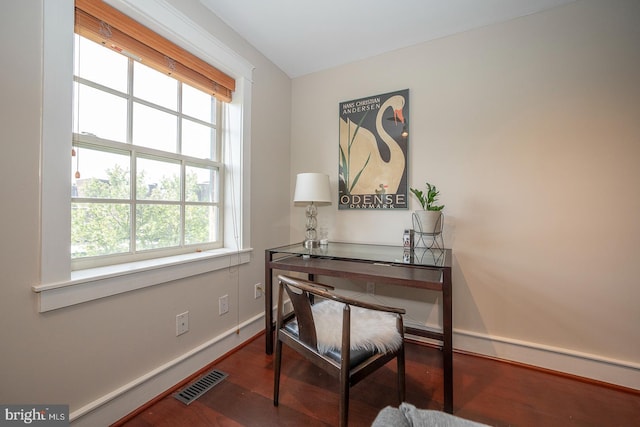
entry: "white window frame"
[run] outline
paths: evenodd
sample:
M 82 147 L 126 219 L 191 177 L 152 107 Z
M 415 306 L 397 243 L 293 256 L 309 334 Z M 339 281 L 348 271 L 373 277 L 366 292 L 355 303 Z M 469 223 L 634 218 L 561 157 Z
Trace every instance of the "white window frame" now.
M 41 263 L 40 282 L 31 287 L 39 296 L 39 312 L 45 312 L 223 268 L 249 262 L 251 254 L 250 235 L 250 190 L 249 183 L 250 163 L 251 81 L 253 66 L 169 4 L 163 0 L 151 2 L 143 0 L 107 0 L 106 2 L 171 41 L 227 73 L 237 80 L 232 103 L 226 104 L 224 146 L 226 169 L 224 195 L 224 248 L 214 250 L 76 271 L 71 270 L 70 244 L 71 222 L 70 185 L 72 120 L 74 0 L 43 2 L 43 78 L 41 172 Z
M 178 90 L 178 86 L 189 85 L 180 80 L 176 81 L 176 94 L 181 102 L 173 108 L 167 108 L 144 99 L 137 98 L 133 92 L 135 77 L 133 60 L 130 56 L 127 60 L 127 81 L 133 82 L 123 90 L 117 90 L 77 75 L 73 77 L 77 85 L 117 97 L 126 102 L 126 121 L 130 127 L 122 141 L 114 141 L 90 134 L 76 133 L 85 128 L 75 129 L 72 137 L 74 146 L 79 155 L 84 148 L 115 153 L 128 156 L 130 165 L 131 176 L 129 197 L 118 200 L 101 200 L 92 198 L 82 199 L 72 197 L 71 203 L 93 204 L 114 202 L 129 206 L 131 223 L 129 229 L 131 243 L 136 241 L 136 222 L 134 213 L 138 205 L 148 205 L 148 201 L 139 199 L 135 196 L 137 177 L 135 166 L 139 158 L 153 158 L 179 165 L 182 171 L 189 166 L 196 166 L 215 169 L 218 177 L 214 182 L 213 193 L 223 196 L 225 165 L 222 159 L 222 136 L 225 132 L 222 128 L 222 112 L 225 108 L 223 103 L 212 96 L 210 98 L 215 105 L 212 109 L 215 115 L 206 121 L 184 114 L 181 107 L 183 94 L 182 89 Z M 155 111 L 165 112 L 182 124 L 184 120 L 197 121 L 214 128 L 211 157 L 203 159 L 194 158 L 183 154 L 181 150 L 183 140 L 176 125 L 180 142 L 180 149 L 169 152 L 142 145 L 136 145 L 132 137 L 131 127 L 135 127 L 133 110 L 135 104 L 144 106 Z M 165 256 L 182 254 L 191 251 L 222 248 L 224 236 L 221 228 L 224 224 L 224 214 L 216 215 L 214 234 L 218 237 L 213 241 L 208 241 L 191 244 L 180 241 L 177 245 L 152 249 L 142 249 L 130 247 L 130 252 L 72 258 L 72 271 L 108 265 L 121 264 L 137 260 L 157 258 Z M 182 191 L 181 199 L 162 202 L 183 208 L 191 203 L 186 200 L 186 196 Z M 222 209 L 222 200 L 212 200 L 207 205 Z M 186 225 L 184 216 L 180 219 L 183 232 Z M 85 43 L 96 43 L 84 37 Z M 78 104 L 73 107 L 77 110 L 83 105 Z M 150 72 L 162 73 L 152 68 Z M 74 36 L 84 38 L 77 34 Z

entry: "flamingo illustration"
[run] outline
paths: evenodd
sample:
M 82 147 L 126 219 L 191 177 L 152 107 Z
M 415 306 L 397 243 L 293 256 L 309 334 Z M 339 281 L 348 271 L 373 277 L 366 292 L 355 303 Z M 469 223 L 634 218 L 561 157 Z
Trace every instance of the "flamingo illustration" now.
M 384 129 L 382 125 L 382 119 L 384 112 L 389 108 L 393 108 L 394 118 L 397 122 L 404 123 L 403 109 L 405 102 L 404 96 L 395 95 L 386 100 L 378 111 L 375 124 L 377 133 L 390 150 L 389 160 L 385 161 L 381 156 L 375 136 L 372 132 L 355 124 L 349 119 L 340 119 L 340 144 L 342 153 L 346 153 L 347 168 L 353 176 L 344 177 L 347 190 L 350 194 L 376 194 L 382 187 L 389 193 L 396 193 L 403 175 L 405 167 L 405 158 L 404 153 L 399 145 Z

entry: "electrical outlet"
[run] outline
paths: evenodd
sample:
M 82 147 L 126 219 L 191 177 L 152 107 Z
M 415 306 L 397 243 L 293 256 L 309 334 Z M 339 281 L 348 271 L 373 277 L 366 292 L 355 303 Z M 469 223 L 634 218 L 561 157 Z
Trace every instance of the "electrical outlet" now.
M 366 285 L 366 291 L 368 295 L 374 295 L 375 293 L 375 283 L 373 282 L 367 282 Z
M 219 315 L 222 315 L 229 312 L 229 306 L 228 295 L 224 295 L 219 298 Z
M 254 298 L 257 299 L 261 298 L 263 294 L 262 285 L 261 283 L 256 283 L 254 286 Z
M 189 328 L 189 313 L 187 310 L 186 312 L 176 315 L 176 336 L 178 336 L 188 332 Z

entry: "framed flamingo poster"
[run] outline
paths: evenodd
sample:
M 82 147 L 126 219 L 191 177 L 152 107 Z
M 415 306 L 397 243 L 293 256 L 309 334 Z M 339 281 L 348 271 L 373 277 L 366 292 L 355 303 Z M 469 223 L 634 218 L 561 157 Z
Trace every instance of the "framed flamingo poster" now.
M 339 209 L 408 209 L 407 163 L 409 102 L 409 89 L 398 91 L 339 103 Z

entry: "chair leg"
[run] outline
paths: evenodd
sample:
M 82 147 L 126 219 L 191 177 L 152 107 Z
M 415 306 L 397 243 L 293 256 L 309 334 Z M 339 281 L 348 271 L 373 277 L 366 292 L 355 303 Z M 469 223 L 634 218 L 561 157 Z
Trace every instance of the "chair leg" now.
M 280 373 L 281 369 L 282 347 L 282 342 L 278 339 L 276 339 L 276 343 L 274 365 L 274 389 L 273 402 L 274 406 L 278 406 L 279 402 L 279 393 Z
M 340 389 L 340 396 L 339 411 L 340 415 L 339 426 L 342 427 L 347 427 L 348 423 L 349 397 L 349 390 L 350 386 L 348 378 L 348 371 L 346 377 L 341 371 Z
M 405 401 L 406 392 L 405 369 L 405 358 L 404 347 L 402 347 L 399 352 L 397 356 L 398 385 L 398 393 L 400 404 Z

